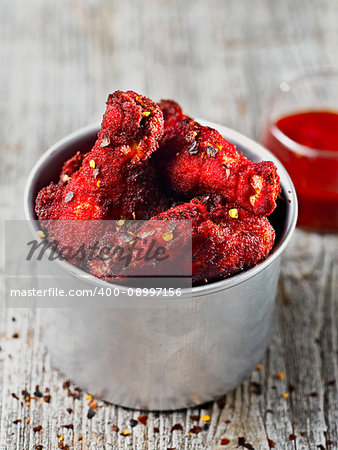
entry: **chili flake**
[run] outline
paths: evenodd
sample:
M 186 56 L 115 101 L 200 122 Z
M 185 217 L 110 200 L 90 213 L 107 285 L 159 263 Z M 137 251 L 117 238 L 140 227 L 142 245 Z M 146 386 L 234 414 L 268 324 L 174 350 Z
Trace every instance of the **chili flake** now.
M 41 230 L 37 230 L 39 231 L 36 231 L 37 236 L 42 239 L 45 237 L 45 233 Z
M 289 440 L 292 441 L 296 440 L 296 435 L 292 433 L 292 434 L 289 435 Z
M 268 440 L 268 444 L 270 448 L 274 448 L 275 446 L 275 444 L 273 440 L 269 439 Z
M 256 366 L 256 370 L 259 371 L 263 370 L 262 369 L 262 365 L 260 364 L 259 364 Z
M 38 426 L 33 427 L 33 431 L 34 433 L 38 432 L 42 430 L 42 425 L 38 425 Z
M 279 371 L 276 375 L 276 378 L 280 380 L 284 379 L 285 377 L 284 373 L 280 372 Z
M 89 166 L 92 168 L 95 168 L 95 161 L 94 160 L 90 160 L 89 162 Z
M 149 116 L 151 112 L 149 111 L 143 111 L 142 114 L 142 116 L 147 117 Z
M 198 153 L 197 143 L 195 140 L 190 146 L 188 150 L 191 155 L 194 155 Z
M 131 432 L 125 429 L 120 433 L 120 435 L 125 436 L 127 436 L 131 434 Z
M 183 430 L 183 428 L 181 424 L 179 423 L 177 423 L 171 427 L 171 432 L 176 431 L 174 430 L 179 430 L 179 431 Z
M 143 415 L 145 416 L 140 416 L 138 417 L 138 421 L 144 425 L 146 425 L 148 417 L 149 416 Z
M 137 420 L 136 420 L 132 418 L 129 422 L 131 427 L 134 428 L 137 424 L 138 426 L 138 424 Z
M 238 217 L 238 209 L 236 208 L 232 208 L 234 209 L 230 209 L 229 212 L 230 217 L 233 218 L 237 219 Z
M 287 399 L 289 397 L 289 393 L 285 392 L 283 393 L 282 394 L 283 398 Z
M 217 154 L 219 150 L 218 148 L 210 146 L 209 145 L 206 149 L 206 152 L 208 156 L 215 157 Z
M 66 203 L 70 202 L 73 198 L 74 197 L 74 193 L 71 191 L 66 195 L 65 200 Z
M 98 188 L 99 187 L 100 187 L 102 183 L 101 180 L 98 180 L 96 184 Z
M 113 424 L 112 427 L 112 431 L 114 432 L 118 432 L 119 431 L 119 427 L 117 425 Z
M 102 139 L 100 146 L 102 148 L 109 146 L 110 142 L 110 138 L 108 134 L 105 134 L 103 138 Z
M 201 418 L 202 421 L 206 422 L 210 421 L 210 416 L 208 415 L 202 415 Z
M 222 438 L 220 444 L 221 445 L 226 445 L 230 443 L 230 440 L 226 438 Z
M 173 238 L 173 233 L 169 232 L 167 234 L 166 232 L 163 236 L 163 240 L 167 242 L 171 241 Z
M 30 419 L 28 416 L 26 419 L 26 423 L 29 424 L 30 423 Z

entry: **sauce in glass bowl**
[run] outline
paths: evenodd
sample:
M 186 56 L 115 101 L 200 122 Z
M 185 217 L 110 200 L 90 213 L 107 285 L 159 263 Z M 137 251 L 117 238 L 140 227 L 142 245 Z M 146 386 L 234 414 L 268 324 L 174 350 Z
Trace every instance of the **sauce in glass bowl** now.
M 310 229 L 320 231 L 338 231 L 338 112 L 326 110 L 306 110 L 292 113 L 281 117 L 268 125 L 263 136 L 263 144 L 275 154 L 287 169 L 295 185 L 299 201 L 299 213 L 297 225 Z

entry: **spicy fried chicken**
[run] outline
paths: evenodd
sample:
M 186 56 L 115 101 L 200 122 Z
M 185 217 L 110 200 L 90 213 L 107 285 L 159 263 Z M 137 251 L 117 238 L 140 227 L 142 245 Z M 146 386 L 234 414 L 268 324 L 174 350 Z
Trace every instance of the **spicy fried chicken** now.
M 56 239 L 67 245 L 84 243 L 86 248 L 98 243 L 92 259 L 80 262 L 82 267 L 98 277 L 113 280 L 117 277 L 128 277 L 130 269 L 138 271 L 141 261 L 130 261 L 127 273 L 120 262 L 100 259 L 100 247 L 128 244 L 129 248 L 136 251 L 135 243 L 149 236 L 164 245 L 174 271 L 186 271 L 186 261 L 183 257 L 188 251 L 192 256 L 192 277 L 194 286 L 228 277 L 265 259 L 272 249 L 275 233 L 266 216 L 274 210 L 280 189 L 278 173 L 272 162 L 253 163 L 246 158 L 216 130 L 199 124 L 184 113 L 178 104 L 170 100 L 162 100 L 158 105 L 149 99 L 130 91 L 117 91 L 108 97 L 106 109 L 96 143 L 91 151 L 84 155 L 78 152 L 64 164 L 58 183 L 52 182 L 40 191 L 36 200 L 36 213 L 48 235 L 49 242 Z M 72 231 L 72 227 L 63 227 L 60 221 L 81 221 L 83 225 Z M 94 222 L 102 224 L 108 219 L 119 219 L 118 223 L 97 228 Z M 124 219 L 144 219 L 143 223 L 124 224 Z M 152 261 L 140 271 L 157 270 Z M 77 264 L 75 258 L 68 257 L 69 262 Z M 93 226 L 85 225 L 85 221 L 92 221 Z M 183 225 L 190 220 L 191 228 Z

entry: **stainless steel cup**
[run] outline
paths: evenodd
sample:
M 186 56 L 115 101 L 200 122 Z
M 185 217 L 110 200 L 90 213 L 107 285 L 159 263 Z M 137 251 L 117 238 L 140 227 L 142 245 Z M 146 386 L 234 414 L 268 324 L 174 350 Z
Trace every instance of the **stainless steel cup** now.
M 207 285 L 184 290 L 181 297 L 143 297 L 123 295 L 109 298 L 109 303 L 102 307 L 102 299 L 98 296 L 91 298 L 91 307 L 81 305 L 81 299 L 70 307 L 55 300 L 54 307 L 40 309 L 44 338 L 55 364 L 65 375 L 90 392 L 101 395 L 105 400 L 128 407 L 155 410 L 171 410 L 193 406 L 212 400 L 234 388 L 247 377 L 262 358 L 266 348 L 271 325 L 279 272 L 280 257 L 292 235 L 297 220 L 297 199 L 293 185 L 284 167 L 269 151 L 250 139 L 235 131 L 217 124 L 200 121 L 219 130 L 225 138 L 234 143 L 252 161 L 271 160 L 276 164 L 281 179 L 282 195 L 277 210 L 269 217 L 276 230 L 276 241 L 272 252 L 265 261 L 241 273 L 224 280 Z M 58 176 L 63 163 L 78 150 L 85 152 L 92 148 L 98 129 L 97 125 L 84 128 L 64 138 L 49 149 L 35 165 L 27 181 L 25 196 L 25 214 L 33 229 L 35 220 L 34 203 L 38 191 Z M 54 277 L 63 289 L 84 289 L 115 287 L 92 276 L 82 277 L 80 270 L 63 261 L 40 265 L 41 275 L 39 281 L 41 288 L 48 288 L 48 277 Z

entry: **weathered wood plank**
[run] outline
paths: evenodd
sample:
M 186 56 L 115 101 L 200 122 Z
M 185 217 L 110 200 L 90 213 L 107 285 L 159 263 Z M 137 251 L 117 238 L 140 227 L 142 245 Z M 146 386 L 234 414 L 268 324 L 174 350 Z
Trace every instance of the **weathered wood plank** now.
M 34 161 L 54 141 L 80 126 L 99 119 L 107 93 L 117 89 L 136 89 L 154 98 L 175 98 L 193 115 L 224 123 L 258 138 L 264 106 L 271 91 L 283 75 L 303 68 L 337 64 L 338 4 L 330 0 L 292 1 L 263 0 L 159 1 L 151 0 L 118 2 L 88 0 L 31 2 L 2 0 L 1 4 L 0 51 L 2 78 L 0 85 L 1 144 L 0 191 L 2 218 L 22 218 L 21 200 L 25 179 Z M 0 346 L 1 426 L 0 449 L 31 449 L 40 444 L 45 448 L 56 448 L 63 443 L 77 449 L 167 449 L 193 449 L 220 448 L 221 437 L 231 440 L 225 448 L 236 448 L 241 435 L 256 448 L 268 449 L 270 439 L 280 448 L 299 449 L 338 446 L 337 349 L 337 236 L 324 236 L 298 231 L 284 256 L 273 332 L 270 345 L 261 369 L 254 372 L 251 378 L 220 402 L 189 410 L 163 414 L 148 413 L 147 426 L 138 423 L 133 429 L 129 421 L 142 413 L 99 402 L 96 414 L 91 420 L 87 418 L 89 400 L 84 392 L 75 400 L 63 387 L 64 377 L 54 369 L 40 338 L 38 317 L 30 310 L 7 310 L 2 313 Z M 26 401 L 20 391 L 26 389 L 32 396 L 37 385 L 46 398 Z M 198 435 L 189 435 L 194 424 L 203 427 Z M 206 413 L 212 417 L 208 424 L 199 418 Z M 119 435 L 124 428 L 132 433 L 125 437 Z M 170 431 L 179 422 L 183 429 Z M 291 433 L 296 434 L 296 441 L 288 440 Z M 112 425 L 118 425 L 120 432 L 113 431 Z M 34 432 L 33 428 L 40 425 L 43 429 Z M 72 424 L 74 429 L 62 427 Z

